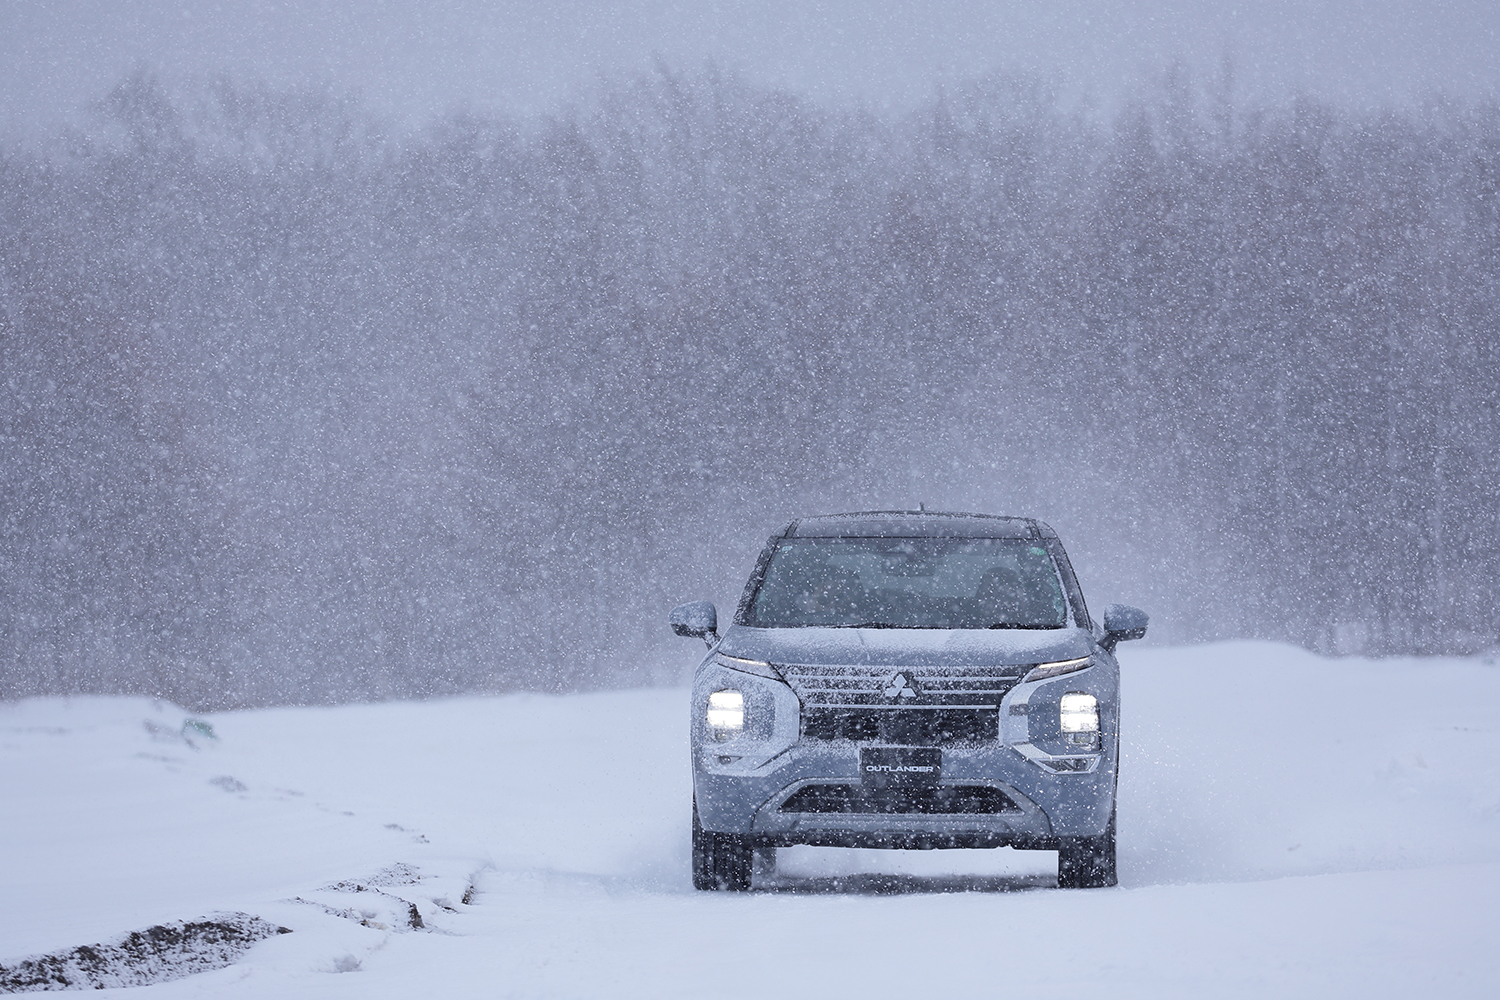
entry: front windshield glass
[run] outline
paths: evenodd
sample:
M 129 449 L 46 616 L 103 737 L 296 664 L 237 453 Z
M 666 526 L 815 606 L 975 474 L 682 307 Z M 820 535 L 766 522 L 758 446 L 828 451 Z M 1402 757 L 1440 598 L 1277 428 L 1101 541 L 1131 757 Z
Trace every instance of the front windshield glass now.
M 810 538 L 780 539 L 748 608 L 746 624 L 759 627 L 827 626 L 834 627 L 978 629 L 991 628 L 1060 628 L 1066 624 L 1067 608 L 1059 577 L 1051 556 L 1041 544 L 1023 539 L 950 538 Z

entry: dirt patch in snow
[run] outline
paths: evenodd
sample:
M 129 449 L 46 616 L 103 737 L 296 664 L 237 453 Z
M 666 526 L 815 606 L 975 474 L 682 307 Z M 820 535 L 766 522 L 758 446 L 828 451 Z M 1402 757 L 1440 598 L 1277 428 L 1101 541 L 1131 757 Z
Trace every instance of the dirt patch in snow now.
M 28 958 L 11 965 L 0 965 L 0 993 L 54 990 L 73 990 L 144 986 L 230 966 L 256 942 L 290 930 L 246 913 L 217 914 L 194 921 L 169 923 L 135 931 L 114 942 L 80 946 L 64 952 Z

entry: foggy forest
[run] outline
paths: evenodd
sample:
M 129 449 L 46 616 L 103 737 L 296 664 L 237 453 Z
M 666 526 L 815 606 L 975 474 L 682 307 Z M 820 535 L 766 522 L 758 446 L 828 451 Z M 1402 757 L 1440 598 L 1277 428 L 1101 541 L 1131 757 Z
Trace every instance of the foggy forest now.
M 724 72 L 667 66 L 601 83 L 591 100 L 528 116 L 457 110 L 418 130 L 393 127 L 352 92 L 210 78 L 176 89 L 139 70 L 99 97 L 87 122 L 42 141 L 0 144 L 0 698 L 73 692 L 150 694 L 200 709 L 674 683 L 661 650 L 696 656 L 667 635 L 665 612 L 677 602 L 711 597 L 726 611 L 764 538 L 795 515 L 916 505 L 1043 517 L 1063 535 L 1095 608 L 1118 598 L 1150 610 L 1154 641 L 1277 638 L 1323 653 L 1471 653 L 1500 643 L 1500 420 L 1495 331 L 1500 314 L 1500 103 L 1435 95 L 1400 107 L 1350 109 L 1311 98 L 1239 100 L 1230 67 L 1208 80 L 1168 67 L 1104 113 L 1028 77 L 987 77 L 944 88 L 914 112 L 837 109 Z

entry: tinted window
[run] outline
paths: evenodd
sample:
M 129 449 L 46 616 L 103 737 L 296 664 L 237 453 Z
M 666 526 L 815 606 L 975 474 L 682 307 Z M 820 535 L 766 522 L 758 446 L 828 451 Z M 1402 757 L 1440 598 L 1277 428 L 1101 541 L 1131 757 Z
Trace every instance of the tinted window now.
M 1067 610 L 1059 575 L 1051 556 L 1041 543 L 1019 539 L 943 538 L 786 538 L 778 542 L 750 604 L 745 624 L 762 627 L 804 626 L 934 628 L 1057 628 L 1066 625 Z

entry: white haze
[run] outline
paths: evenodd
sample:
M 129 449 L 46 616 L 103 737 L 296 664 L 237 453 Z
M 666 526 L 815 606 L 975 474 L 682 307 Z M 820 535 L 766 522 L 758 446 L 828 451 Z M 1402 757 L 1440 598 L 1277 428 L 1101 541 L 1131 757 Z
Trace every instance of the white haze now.
M 545 110 L 588 91 L 599 78 L 647 70 L 658 57 L 680 67 L 711 61 L 756 83 L 781 87 L 827 102 L 904 110 L 928 99 L 936 86 L 992 72 L 1043 75 L 1074 94 L 1108 104 L 1145 71 L 1175 58 L 1200 75 L 1217 75 L 1228 56 L 1242 97 L 1276 100 L 1295 90 L 1358 105 L 1400 102 L 1438 89 L 1455 98 L 1494 94 L 1500 77 L 1500 6 L 1486 0 L 1440 2 L 1317 0 L 1244 3 L 1183 0 L 1061 0 L 1049 2 L 791 0 L 682 2 L 667 0 L 386 1 L 358 4 L 312 0 L 262 0 L 161 3 L 150 0 L 11 0 L 0 7 L 0 126 L 9 132 L 46 126 L 95 99 L 135 66 L 147 66 L 169 77 L 230 73 L 288 87 L 309 82 L 359 88 L 372 106 L 417 124 L 454 105 L 527 112 Z

